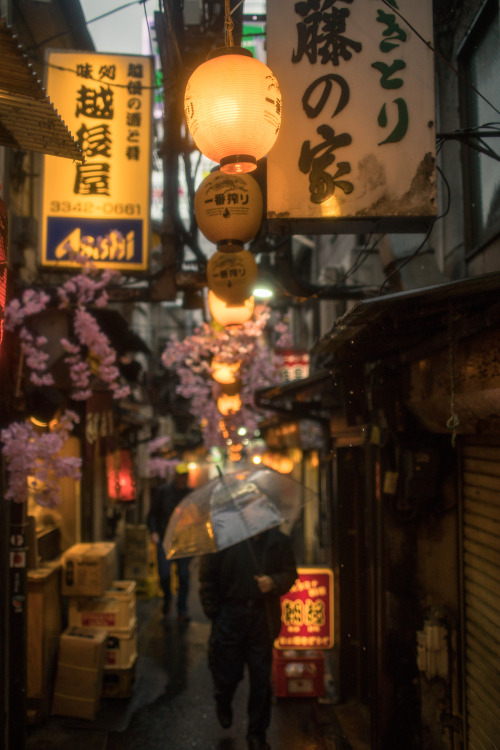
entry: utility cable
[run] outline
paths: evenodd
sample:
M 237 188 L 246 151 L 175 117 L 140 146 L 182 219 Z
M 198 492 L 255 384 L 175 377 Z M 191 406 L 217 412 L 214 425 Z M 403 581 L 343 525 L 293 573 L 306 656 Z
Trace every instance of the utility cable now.
M 390 0 L 381 0 L 393 12 L 398 15 L 411 30 L 433 53 L 437 57 L 451 69 L 459 79 L 463 83 L 470 88 L 486 103 L 496 112 L 500 115 L 500 110 L 469 81 L 442 53 L 438 51 L 431 41 L 426 40 L 424 37 L 402 13 L 395 7 L 395 3 Z

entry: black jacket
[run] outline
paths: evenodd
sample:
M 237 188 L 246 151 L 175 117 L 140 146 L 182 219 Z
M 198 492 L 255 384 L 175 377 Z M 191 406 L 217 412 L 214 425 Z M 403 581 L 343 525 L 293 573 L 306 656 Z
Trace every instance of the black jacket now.
M 163 539 L 171 514 L 179 502 L 190 492 L 189 488 L 181 489 L 173 483 L 159 485 L 154 492 L 149 512 L 146 521 L 148 528 L 151 533 L 158 533 L 161 541 Z
M 274 630 L 279 629 L 281 618 L 280 597 L 290 589 L 298 577 L 291 539 L 274 527 L 258 536 L 213 554 L 206 555 L 201 558 L 199 573 L 199 594 L 203 610 L 210 619 L 217 617 L 223 602 L 244 602 L 249 600 L 266 605 Z M 275 584 L 275 589 L 266 595 L 261 592 L 254 577 L 260 573 L 271 576 Z

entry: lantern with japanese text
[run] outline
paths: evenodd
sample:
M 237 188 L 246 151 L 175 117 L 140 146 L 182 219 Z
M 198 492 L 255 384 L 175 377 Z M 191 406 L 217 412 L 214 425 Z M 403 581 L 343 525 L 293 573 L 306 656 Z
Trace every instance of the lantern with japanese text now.
M 254 310 L 255 304 L 253 296 L 246 299 L 241 305 L 230 305 L 220 299 L 209 289 L 208 298 L 208 303 L 210 312 L 214 320 L 222 326 L 240 325 L 248 321 L 252 316 Z
M 215 252 L 208 261 L 207 268 L 207 279 L 209 289 L 220 299 L 229 305 L 241 305 L 251 296 L 252 290 L 258 274 L 258 267 L 251 252 L 235 245 L 229 245 Z
M 220 164 L 221 171 L 229 173 L 249 172 L 255 169 L 257 161 L 268 153 L 277 139 L 281 122 L 282 99 L 278 83 L 272 71 L 264 64 L 254 58 L 249 50 L 240 47 L 228 46 L 210 52 L 205 62 L 196 69 L 188 80 L 184 100 L 184 108 L 187 125 L 198 149 L 211 160 Z
M 195 193 L 194 206 L 197 223 L 200 230 L 207 239 L 216 244 L 227 242 L 243 244 L 250 241 L 258 232 L 263 216 L 263 199 L 260 187 L 256 180 L 249 174 L 225 174 L 219 170 L 214 170 L 200 184 Z

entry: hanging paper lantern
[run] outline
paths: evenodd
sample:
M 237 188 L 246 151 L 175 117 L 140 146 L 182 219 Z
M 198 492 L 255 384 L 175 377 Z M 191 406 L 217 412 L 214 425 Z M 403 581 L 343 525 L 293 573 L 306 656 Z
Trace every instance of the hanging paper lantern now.
M 239 394 L 232 395 L 226 394 L 222 394 L 217 400 L 217 406 L 220 413 L 225 416 L 238 412 L 241 408 L 242 404 Z
M 250 51 L 240 47 L 229 46 L 215 50 L 208 55 L 206 62 L 199 66 L 189 78 L 185 92 L 184 107 L 187 125 L 198 149 L 211 160 L 220 164 L 221 170 L 228 173 L 249 172 L 256 168 L 256 162 L 268 153 L 276 141 L 280 127 L 282 103 L 278 82 L 270 69 L 263 63 L 253 58 Z
M 258 267 L 251 252 L 233 245 L 229 245 L 222 250 L 217 250 L 210 258 L 207 265 L 207 280 L 209 289 L 220 299 L 230 305 L 241 305 L 250 296 L 258 274 Z
M 126 449 L 107 455 L 108 495 L 110 500 L 128 502 L 136 500 L 136 488 L 131 454 Z
M 256 180 L 250 174 L 225 174 L 218 169 L 208 175 L 200 184 L 195 193 L 194 202 L 194 207 L 197 223 L 200 230 L 207 239 L 216 244 L 224 241 L 239 242 L 243 244 L 250 241 L 258 232 L 263 216 L 263 201 L 262 192 Z
M 210 312 L 214 320 L 222 326 L 236 325 L 240 325 L 250 320 L 254 310 L 255 305 L 253 297 L 249 297 L 240 305 L 229 305 L 218 297 L 209 289 L 208 298 L 208 303 Z
M 211 363 L 213 379 L 220 384 L 225 385 L 233 384 L 237 381 L 236 374 L 239 370 L 241 364 L 241 360 L 234 362 L 225 362 L 214 356 Z

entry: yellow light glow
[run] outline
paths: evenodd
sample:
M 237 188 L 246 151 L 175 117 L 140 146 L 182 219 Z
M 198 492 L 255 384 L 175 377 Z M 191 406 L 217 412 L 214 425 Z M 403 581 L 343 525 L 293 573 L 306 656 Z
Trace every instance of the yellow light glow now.
M 212 374 L 213 379 L 220 384 L 230 385 L 236 382 L 236 376 L 241 364 L 241 360 L 232 363 L 220 361 L 216 356 L 212 359 L 211 366 L 213 371 Z
M 255 302 L 253 297 L 248 298 L 242 305 L 234 306 L 227 305 L 224 301 L 220 299 L 209 289 L 208 298 L 209 310 L 214 320 L 223 326 L 234 325 L 240 325 L 250 320 L 254 310 Z
M 239 394 L 231 395 L 224 394 L 217 399 L 217 405 L 219 412 L 225 416 L 227 416 L 232 413 L 235 413 L 241 409 L 242 403 Z

